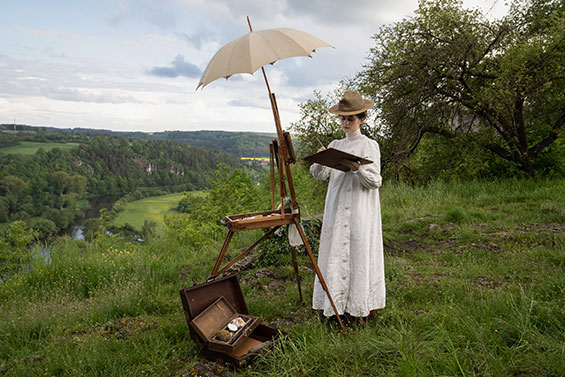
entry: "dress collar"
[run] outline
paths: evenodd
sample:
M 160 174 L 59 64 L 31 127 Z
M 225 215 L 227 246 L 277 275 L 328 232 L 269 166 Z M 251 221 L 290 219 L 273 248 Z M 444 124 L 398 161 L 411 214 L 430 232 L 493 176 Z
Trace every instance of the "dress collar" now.
M 346 133 L 346 139 L 349 140 L 356 140 L 361 138 L 362 136 L 362 134 L 359 128 L 358 130 L 348 133 Z

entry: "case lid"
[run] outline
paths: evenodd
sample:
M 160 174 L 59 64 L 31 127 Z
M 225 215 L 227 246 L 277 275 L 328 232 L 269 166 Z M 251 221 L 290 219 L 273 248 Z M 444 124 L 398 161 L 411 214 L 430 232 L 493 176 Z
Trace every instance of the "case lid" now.
M 237 313 L 242 314 L 248 314 L 248 310 L 243 297 L 239 283 L 236 275 L 230 275 L 223 278 L 216 279 L 208 282 L 181 289 L 180 293 L 184 309 L 188 316 L 189 321 L 193 319 L 218 299 L 223 296 L 228 303 L 232 306 Z
M 225 327 L 227 323 L 231 320 L 233 316 L 237 314 L 232 306 L 226 300 L 223 295 L 191 321 L 190 324 L 204 339 L 209 340 L 213 338 L 218 331 Z

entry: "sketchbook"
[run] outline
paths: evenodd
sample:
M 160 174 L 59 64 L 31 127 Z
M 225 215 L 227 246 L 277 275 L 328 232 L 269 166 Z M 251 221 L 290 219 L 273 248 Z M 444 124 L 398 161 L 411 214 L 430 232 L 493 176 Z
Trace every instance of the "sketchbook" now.
M 329 148 L 319 152 L 311 155 L 304 158 L 304 160 L 312 163 L 316 163 L 336 169 L 343 171 L 350 171 L 349 167 L 345 166 L 340 162 L 345 159 L 352 161 L 358 162 L 362 165 L 369 164 L 373 162 L 373 161 L 351 154 L 342 151 L 337 149 Z

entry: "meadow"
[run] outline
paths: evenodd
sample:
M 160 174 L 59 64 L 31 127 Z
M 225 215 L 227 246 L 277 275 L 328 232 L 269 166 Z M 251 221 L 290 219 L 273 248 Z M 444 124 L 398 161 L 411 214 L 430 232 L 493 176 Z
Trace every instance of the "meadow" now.
M 145 220 L 153 221 L 157 224 L 156 231 L 158 235 L 163 235 L 165 230 L 163 219 L 166 214 L 172 214 L 176 213 L 176 208 L 179 202 L 183 197 L 184 193 L 174 193 L 170 194 L 150 197 L 130 202 L 126 204 L 124 210 L 119 213 L 111 222 L 112 225 L 120 225 L 129 224 L 139 231 L 143 227 Z M 190 195 L 201 195 L 201 192 L 191 192 Z
M 0 153 L 7 154 L 17 154 L 25 156 L 34 156 L 39 148 L 43 148 L 46 152 L 56 148 L 63 150 L 69 150 L 78 147 L 79 143 L 69 143 L 47 142 L 42 142 L 20 141 L 18 145 L 2 148 L 0 148 Z
M 426 186 L 386 185 L 381 189 L 387 292 L 387 307 L 365 326 L 349 325 L 347 337 L 339 328 L 323 321 L 309 308 L 314 275 L 307 257 L 299 255 L 304 303 L 300 303 L 288 252 L 279 254 L 276 265 L 261 264 L 259 259 L 238 275 L 250 313 L 259 316 L 263 323 L 282 329 L 288 336 L 282 336 L 271 352 L 240 371 L 200 359 L 197 347 L 190 339 L 178 292 L 180 288 L 204 281 L 212 267 L 223 240 L 213 240 L 197 250 L 167 235 L 140 245 L 102 234 L 91 243 L 63 238 L 52 245 L 52 264 L 36 259 L 32 268 L 10 278 L 0 285 L 0 376 L 198 376 L 561 376 L 565 373 L 565 186 L 562 181 L 506 181 L 497 182 L 433 183 Z M 257 236 L 250 231 L 231 241 L 234 249 L 247 245 Z M 314 212 L 319 204 L 311 204 Z

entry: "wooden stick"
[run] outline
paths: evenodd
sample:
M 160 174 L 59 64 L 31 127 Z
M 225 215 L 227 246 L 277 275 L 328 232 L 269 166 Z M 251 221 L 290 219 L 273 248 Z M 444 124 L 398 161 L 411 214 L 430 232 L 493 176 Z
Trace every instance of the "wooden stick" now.
M 216 261 L 213 269 L 212 272 L 208 278 L 208 280 L 212 279 L 219 274 L 217 272 L 220 267 L 223 259 L 225 255 L 230 242 L 234 232 L 230 229 L 227 234 L 223 245 L 219 255 Z
M 273 146 L 272 142 L 269 146 L 270 156 L 270 176 L 271 192 L 272 206 L 272 210 L 275 210 L 275 196 L 274 169 L 274 155 Z
M 263 241 L 275 232 L 281 226 L 276 226 L 272 228 L 266 233 L 258 240 L 250 246 L 238 256 L 220 270 L 219 270 L 217 274 L 219 275 L 232 266 L 238 261 L 244 257 L 253 250 Z
M 279 140 L 281 140 L 281 143 L 285 143 L 282 139 L 283 137 L 279 114 L 276 108 L 276 104 L 274 101 L 273 95 L 272 93 L 264 67 L 261 67 L 261 69 L 266 85 L 270 100 L 276 127 Z M 247 20 L 250 32 L 254 32 L 253 31 L 249 16 L 247 16 Z
M 334 311 L 344 334 L 347 335 L 347 332 L 343 324 L 339 314 L 330 293 L 322 274 L 308 242 L 305 234 L 300 222 L 296 219 L 295 223 L 303 242 L 306 249 L 310 257 L 312 263 L 314 267 L 319 280 L 322 287 L 326 293 L 332 307 Z
M 301 289 L 300 278 L 298 268 L 296 252 L 295 247 L 291 246 L 290 246 L 292 258 L 293 267 L 295 272 L 297 283 L 299 295 L 299 301 L 302 302 L 303 300 Z
M 284 216 L 285 212 L 284 203 L 284 199 L 286 196 L 286 187 L 284 177 L 283 165 L 283 161 L 281 155 L 278 144 L 275 139 L 273 141 L 274 149 L 274 153 L 277 163 L 277 169 L 279 177 L 279 187 L 281 202 L 281 215 Z
M 286 162 L 285 165 L 286 173 L 286 177 L 287 177 L 290 194 L 292 206 L 292 209 L 296 209 L 298 208 L 298 204 L 296 198 L 292 177 L 290 166 L 288 162 Z

